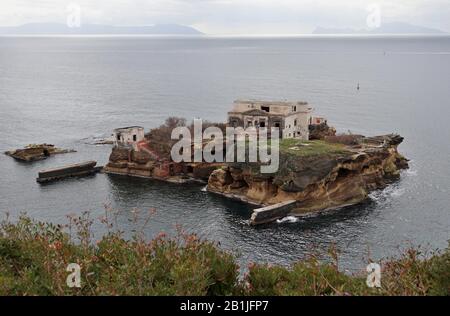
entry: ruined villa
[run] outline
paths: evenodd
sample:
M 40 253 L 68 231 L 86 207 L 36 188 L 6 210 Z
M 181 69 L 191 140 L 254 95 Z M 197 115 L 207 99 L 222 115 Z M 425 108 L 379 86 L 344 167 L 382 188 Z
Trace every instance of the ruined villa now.
M 326 122 L 324 118 L 312 117 L 312 113 L 313 109 L 305 102 L 293 102 L 245 100 L 238 100 L 234 102 L 233 109 L 228 114 L 228 124 L 233 127 L 241 127 L 245 129 L 250 127 L 271 129 L 273 127 L 280 128 L 280 138 L 294 138 L 304 140 L 309 140 L 309 125 L 317 125 Z

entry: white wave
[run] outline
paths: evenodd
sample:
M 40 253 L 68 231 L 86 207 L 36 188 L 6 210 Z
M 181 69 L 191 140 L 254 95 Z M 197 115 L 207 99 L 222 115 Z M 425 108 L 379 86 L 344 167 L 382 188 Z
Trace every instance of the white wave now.
M 294 216 L 287 216 L 287 217 L 277 220 L 278 225 L 279 224 L 284 223 L 295 223 L 299 221 L 299 218 Z
M 417 176 L 418 172 L 418 170 L 417 168 L 414 160 L 410 160 L 409 163 L 409 168 L 403 171 L 402 174 L 406 175 L 407 176 Z
M 207 192 L 207 186 L 206 186 L 202 188 L 201 191 L 203 192 Z
M 413 169 L 407 169 L 409 170 L 405 170 L 407 171 L 405 172 L 407 176 L 417 176 L 418 172 L 417 174 L 417 170 Z
M 369 197 L 373 200 L 377 202 L 383 202 L 392 198 L 398 197 L 402 196 L 405 192 L 405 188 L 399 188 L 395 186 L 389 186 L 382 190 L 375 191 L 369 194 Z

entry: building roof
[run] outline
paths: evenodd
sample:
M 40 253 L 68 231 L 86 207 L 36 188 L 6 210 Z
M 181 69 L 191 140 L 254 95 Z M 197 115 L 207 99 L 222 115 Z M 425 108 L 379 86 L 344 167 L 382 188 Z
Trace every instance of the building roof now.
M 136 128 L 140 129 L 144 129 L 143 127 L 139 126 L 130 126 L 126 127 L 118 128 L 114 129 L 115 132 L 119 132 L 128 130 Z
M 270 105 L 277 106 L 291 106 L 289 107 L 296 106 L 307 106 L 308 104 L 307 102 L 301 101 L 272 101 L 254 100 L 251 99 L 247 100 L 237 100 L 233 102 L 235 103 L 260 105 L 265 106 L 265 105 L 270 106 Z
M 307 102 L 297 101 L 298 102 L 284 101 L 272 101 L 250 100 L 237 100 L 233 103 L 235 107 L 239 105 L 246 105 L 251 108 L 252 107 L 265 107 L 263 106 L 272 107 L 272 106 L 290 108 L 297 107 L 296 111 L 293 112 L 305 112 L 303 113 L 311 112 L 313 109 L 309 106 Z M 240 112 L 239 110 L 236 112 Z

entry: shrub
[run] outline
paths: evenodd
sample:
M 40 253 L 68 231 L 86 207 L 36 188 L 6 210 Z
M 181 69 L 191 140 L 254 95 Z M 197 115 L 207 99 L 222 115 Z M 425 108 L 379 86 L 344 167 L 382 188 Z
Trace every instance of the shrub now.
M 0 295 L 228 295 L 233 294 L 234 288 L 238 281 L 239 271 L 234 256 L 221 250 L 213 243 L 199 239 L 194 235 L 180 233 L 175 239 L 162 235 L 149 242 L 137 236 L 131 240 L 125 240 L 119 232 L 108 233 L 95 245 L 88 242 L 90 235 L 85 232 L 91 229 L 85 218 L 77 218 L 78 242 L 73 242 L 60 226 L 55 226 L 32 221 L 24 216 L 15 224 L 3 223 L 1 227 L 0 240 Z M 65 269 L 69 263 L 78 263 L 81 268 L 81 289 L 71 289 L 65 285 L 68 274 Z
M 338 271 L 335 265 L 331 264 L 323 264 L 313 257 L 309 259 L 295 264 L 291 268 L 263 265 L 252 265 L 249 269 L 247 280 L 247 293 L 251 295 L 298 296 L 348 295 L 350 293 L 362 293 L 366 287 L 364 278 L 346 275 Z
M 251 265 L 246 279 L 247 283 L 246 294 L 251 295 L 308 295 L 375 295 L 398 296 L 418 296 L 433 295 L 446 296 L 450 295 L 450 247 L 442 253 L 436 252 L 423 257 L 418 249 L 409 249 L 398 259 L 388 260 L 382 263 L 382 271 L 381 288 L 370 288 L 366 286 L 366 275 L 362 274 L 352 276 L 341 273 L 334 264 L 323 264 L 313 258 L 294 264 L 291 268 L 263 265 Z

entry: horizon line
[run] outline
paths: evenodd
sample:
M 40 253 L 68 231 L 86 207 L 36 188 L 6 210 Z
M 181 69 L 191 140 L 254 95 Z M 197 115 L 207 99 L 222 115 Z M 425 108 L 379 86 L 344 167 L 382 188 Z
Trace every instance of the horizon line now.
M 264 37 L 268 38 L 273 37 L 287 38 L 292 37 L 375 37 L 448 37 L 450 35 L 447 31 L 442 33 L 376 33 L 378 34 L 370 33 L 329 33 L 325 34 L 303 33 L 286 33 L 260 34 L 256 33 L 238 34 L 231 33 L 227 34 L 218 33 L 216 34 L 212 33 L 190 34 L 138 34 L 131 33 L 127 34 L 113 33 L 105 33 L 79 34 L 75 33 L 71 34 L 61 33 L 43 33 L 39 34 L 35 33 L 9 33 L 0 34 L 0 37 L 195 37 L 199 38 L 228 37 Z

